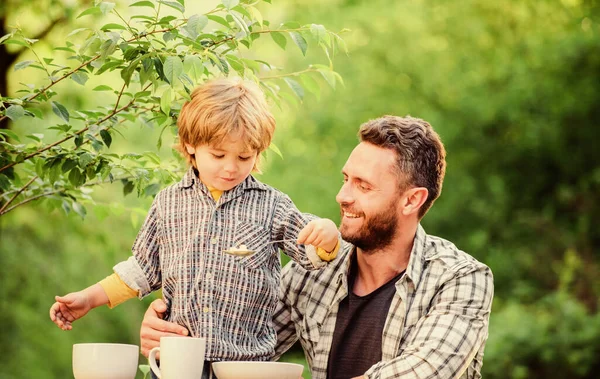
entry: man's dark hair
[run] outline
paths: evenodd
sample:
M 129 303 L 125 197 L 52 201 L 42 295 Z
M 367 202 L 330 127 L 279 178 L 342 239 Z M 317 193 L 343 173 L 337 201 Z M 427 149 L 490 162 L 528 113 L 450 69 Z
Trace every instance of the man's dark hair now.
M 359 135 L 360 141 L 370 143 L 377 146 L 395 151 L 397 156 L 396 167 L 402 191 L 410 186 L 427 188 L 428 192 L 427 199 L 419 211 L 419 218 L 423 217 L 433 203 L 440 195 L 446 167 L 446 152 L 438 134 L 433 129 L 430 124 L 421 119 L 411 117 L 385 116 L 364 123 L 360 128 Z

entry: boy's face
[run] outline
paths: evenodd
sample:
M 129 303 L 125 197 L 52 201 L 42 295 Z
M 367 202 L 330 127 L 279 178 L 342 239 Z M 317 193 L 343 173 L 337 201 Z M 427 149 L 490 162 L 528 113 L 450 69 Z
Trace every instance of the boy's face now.
M 241 183 L 249 176 L 253 169 L 258 155 L 257 151 L 247 149 L 241 136 L 236 137 L 226 137 L 221 144 L 215 145 L 211 145 L 205 144 L 194 147 L 186 144 L 187 152 L 194 155 L 196 166 L 198 170 L 201 181 L 206 185 L 217 189 L 223 191 L 229 190 Z

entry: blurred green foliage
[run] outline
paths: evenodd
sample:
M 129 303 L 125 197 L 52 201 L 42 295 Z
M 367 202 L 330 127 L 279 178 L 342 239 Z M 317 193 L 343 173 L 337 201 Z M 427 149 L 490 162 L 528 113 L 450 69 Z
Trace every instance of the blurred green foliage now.
M 293 0 L 275 3 L 264 11 L 266 17 L 321 23 L 334 30 L 349 28 L 353 31 L 345 37 L 350 54 L 336 61 L 336 68 L 343 76 L 345 85 L 316 96 L 307 94 L 298 108 L 276 108 L 278 125 L 275 142 L 284 156 L 269 155 L 261 179 L 289 194 L 301 210 L 339 220 L 335 196 L 341 184 L 340 170 L 355 142 L 360 123 L 383 114 L 410 115 L 428 120 L 440 134 L 448 150 L 448 170 L 443 193 L 423 222 L 428 232 L 450 240 L 491 267 L 495 276 L 496 293 L 483 369 L 483 378 L 595 378 L 600 370 L 599 257 L 600 239 L 600 154 L 596 148 L 600 115 L 600 2 L 596 0 L 417 1 Z M 61 332 L 48 319 L 47 312 L 53 296 L 90 284 L 103 277 L 115 262 L 126 258 L 137 227 L 132 210 L 148 207 L 149 199 L 121 198 L 120 188 L 108 186 L 97 193 L 100 202 L 124 204 L 119 214 L 111 214 L 102 220 L 92 213 L 84 220 L 32 204 L 0 219 L 0 323 L 3 329 L 0 344 L 4 378 L 63 377 L 70 376 L 70 345 L 77 341 L 136 342 L 140 322 L 147 303 L 132 301 L 112 311 L 101 309 L 78 322 L 70 333 Z M 159 132 L 133 128 L 114 140 L 124 149 L 152 150 Z M 284 57 L 277 48 L 265 47 L 265 52 L 286 67 L 302 68 L 316 51 Z

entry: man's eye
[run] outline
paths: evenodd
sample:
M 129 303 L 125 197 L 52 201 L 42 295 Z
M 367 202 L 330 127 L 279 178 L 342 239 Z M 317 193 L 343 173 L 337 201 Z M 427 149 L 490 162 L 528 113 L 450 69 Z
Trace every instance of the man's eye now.
M 363 191 L 368 191 L 370 188 L 366 185 L 362 184 L 359 184 L 359 188 Z

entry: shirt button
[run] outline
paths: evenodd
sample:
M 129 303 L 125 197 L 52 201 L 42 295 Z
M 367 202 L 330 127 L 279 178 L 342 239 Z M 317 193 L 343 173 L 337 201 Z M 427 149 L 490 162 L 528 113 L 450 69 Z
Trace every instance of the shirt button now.
M 204 313 L 208 313 L 210 312 L 210 308 L 208 307 L 204 307 L 203 310 Z
M 212 275 L 209 271 L 207 274 L 206 272 L 205 278 L 208 280 L 210 280 L 212 276 Z
M 213 239 L 212 237 L 210 241 L 212 245 L 216 244 L 218 241 L 218 237 L 213 237 Z

